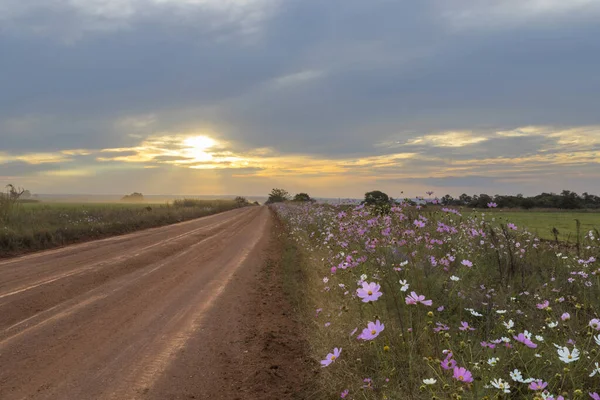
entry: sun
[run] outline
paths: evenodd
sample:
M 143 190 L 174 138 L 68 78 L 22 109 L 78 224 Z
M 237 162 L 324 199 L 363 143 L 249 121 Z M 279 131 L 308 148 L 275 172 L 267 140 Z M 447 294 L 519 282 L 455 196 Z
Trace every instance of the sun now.
M 185 150 L 188 155 L 193 158 L 197 161 L 206 161 L 212 159 L 212 155 L 206 151 L 218 143 L 213 139 L 206 136 L 193 136 L 185 139 L 183 143 L 186 148 Z

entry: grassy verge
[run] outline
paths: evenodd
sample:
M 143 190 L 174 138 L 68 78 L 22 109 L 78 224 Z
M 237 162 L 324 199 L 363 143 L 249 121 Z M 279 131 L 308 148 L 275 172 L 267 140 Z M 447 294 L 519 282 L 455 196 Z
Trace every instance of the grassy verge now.
M 171 224 L 230 210 L 240 206 L 233 201 L 219 200 L 189 200 L 173 204 L 141 204 L 105 203 L 99 204 L 39 203 L 23 204 L 12 212 L 4 221 L 0 221 L 0 257 L 6 257 L 27 252 L 40 250 L 132 232 L 143 229 Z
M 396 208 L 388 215 L 379 215 L 370 209 L 283 205 L 276 208 L 287 229 L 285 260 L 288 291 L 302 298 L 298 304 L 304 312 L 312 359 L 327 365 L 319 370 L 313 398 L 380 399 L 514 399 L 519 398 L 544 399 L 584 399 L 598 391 L 600 347 L 600 240 L 597 235 L 583 236 L 581 248 L 558 249 L 552 242 L 545 242 L 514 222 L 499 222 L 487 217 L 407 207 Z M 333 358 L 335 348 L 343 350 Z

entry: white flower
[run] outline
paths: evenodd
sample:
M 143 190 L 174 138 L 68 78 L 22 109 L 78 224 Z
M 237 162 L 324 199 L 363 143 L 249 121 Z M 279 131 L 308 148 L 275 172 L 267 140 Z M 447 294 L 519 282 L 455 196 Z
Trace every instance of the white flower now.
M 535 336 L 535 337 L 537 341 L 543 342 L 544 340 L 544 338 L 542 336 L 538 335 Z
M 406 280 L 400 280 L 399 282 L 402 286 L 400 290 L 403 292 L 407 291 L 409 287 L 409 285 Z
M 558 326 L 558 322 L 551 322 L 546 325 L 550 328 L 556 328 L 554 327 Z
M 598 362 L 597 363 L 596 361 L 595 366 L 596 367 L 589 376 L 592 377 L 597 374 L 600 376 L 600 366 Z
M 499 358 L 494 357 L 489 359 L 488 359 L 487 363 L 491 366 L 495 366 L 499 360 Z
M 579 356 L 580 354 L 579 349 L 575 348 L 570 352 L 568 348 L 566 347 L 562 347 L 554 345 L 556 346 L 558 350 L 557 350 L 559 357 L 559 359 L 565 363 L 570 363 L 579 360 Z
M 368 277 L 366 274 L 362 274 L 360 277 L 361 281 L 365 281 Z
M 483 316 L 483 315 L 475 311 L 474 309 L 470 308 L 465 308 L 466 311 L 468 311 L 474 316 L 480 317 Z
M 407 265 L 408 264 L 408 260 L 406 260 L 402 262 L 398 265 L 400 265 L 402 267 Z
M 526 338 L 530 340 L 531 340 L 531 333 L 529 331 L 525 330 L 523 333 L 525 337 Z
M 597 345 L 598 344 L 600 347 L 600 334 L 599 334 L 595 336 L 594 335 L 594 339 Z
M 496 313 L 499 314 L 504 314 L 508 311 L 506 310 L 496 310 Z
M 510 393 L 510 386 L 507 382 L 503 381 L 500 377 L 500 379 L 495 379 L 490 382 L 492 386 L 503 391 L 505 393 Z
M 326 277 L 323 278 L 323 283 L 325 283 L 325 284 L 329 282 L 329 279 Z
M 521 382 L 527 384 L 532 382 L 536 380 L 535 378 L 529 378 L 525 379 Z
M 458 281 L 461 279 L 458 277 L 453 275 L 453 276 L 450 277 L 450 280 L 454 281 Z
M 514 323 L 512 319 L 511 319 L 507 322 L 503 322 L 504 326 L 508 329 L 512 329 L 514 327 Z
M 523 378 L 521 373 L 518 369 L 514 369 L 511 373 L 510 371 L 510 376 L 514 381 L 519 382 L 523 382 Z
M 436 383 L 437 381 L 437 380 L 433 378 L 428 378 L 430 379 L 423 379 L 423 383 L 427 385 L 432 385 Z

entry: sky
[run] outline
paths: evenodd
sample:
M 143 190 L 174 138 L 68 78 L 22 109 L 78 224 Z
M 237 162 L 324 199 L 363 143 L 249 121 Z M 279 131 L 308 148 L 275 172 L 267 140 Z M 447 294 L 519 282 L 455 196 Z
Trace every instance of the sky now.
M 12 183 L 37 193 L 120 194 L 128 193 L 201 195 L 218 194 L 265 195 L 274 187 L 283 187 L 292 193 L 307 192 L 316 197 L 361 197 L 368 190 L 382 190 L 395 197 L 434 194 L 531 194 L 569 190 L 600 194 L 600 23 L 600 0 L 54 0 L 0 0 L 0 185 Z

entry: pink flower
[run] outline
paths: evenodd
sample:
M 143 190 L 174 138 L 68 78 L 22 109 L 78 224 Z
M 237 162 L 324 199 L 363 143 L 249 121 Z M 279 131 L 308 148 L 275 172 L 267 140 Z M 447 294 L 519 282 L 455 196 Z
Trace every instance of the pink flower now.
M 469 268 L 473 266 L 473 263 L 471 261 L 467 260 L 464 260 L 460 263 L 463 265 L 469 267 Z
M 461 327 L 459 327 L 459 330 L 464 331 L 470 330 L 472 331 L 476 329 L 474 328 L 469 326 L 468 322 L 461 321 Z
M 323 360 L 321 362 L 322 367 L 326 367 L 328 366 L 336 360 L 340 355 L 343 349 L 339 348 L 334 348 L 333 353 L 331 353 L 327 354 L 326 358 Z
M 493 202 L 491 202 L 487 204 L 487 207 L 490 208 L 495 208 L 497 207 L 497 203 Z
M 549 302 L 550 301 L 546 300 L 545 301 L 541 303 L 536 305 L 538 309 L 545 309 L 549 306 Z
M 375 338 L 384 330 L 385 326 L 378 320 L 374 323 L 370 321 L 369 321 L 366 327 L 357 338 L 359 339 L 366 340 L 371 340 Z
M 521 333 L 520 332 L 518 336 L 513 336 L 514 339 L 526 345 L 527 347 L 532 348 L 537 348 L 537 344 L 536 344 L 530 340 L 527 330 L 525 333 Z
M 531 382 L 529 386 L 528 387 L 529 389 L 537 391 L 538 390 L 542 390 L 546 388 L 548 384 L 547 382 L 544 382 L 540 379 L 537 380 L 532 382 Z
M 347 390 L 346 388 L 342 393 L 341 391 L 340 398 L 344 399 L 348 396 L 349 392 L 348 388 Z
M 561 316 L 562 321 L 565 321 L 570 319 L 570 314 L 568 313 L 563 313 Z
M 471 372 L 466 369 L 467 368 L 461 367 L 454 367 L 453 372 L 453 378 L 459 381 L 470 383 L 468 382 L 473 382 L 473 378 Z
M 507 226 L 509 229 L 513 230 L 517 230 L 517 226 L 516 225 L 512 223 L 508 223 Z
M 453 368 L 457 365 L 456 361 L 452 359 L 446 359 L 442 361 L 441 362 L 441 367 L 446 370 Z
M 415 220 L 414 223 L 414 225 L 420 228 L 422 228 L 426 225 L 425 224 L 423 221 L 419 220 Z
M 414 291 L 409 295 L 405 298 L 405 300 L 406 304 L 411 305 L 415 305 L 418 303 L 420 303 L 426 306 L 432 306 L 432 300 L 425 300 L 425 296 L 423 295 L 419 295 L 415 292 Z
M 590 397 L 594 400 L 600 400 L 600 396 L 599 394 L 595 392 L 593 393 L 589 392 Z
M 372 301 L 376 301 L 381 295 L 382 297 L 382 292 L 380 292 L 380 285 L 374 282 L 369 283 L 363 282 L 362 284 L 362 288 L 357 289 L 357 294 L 362 300 L 362 301 L 366 303 Z
M 598 319 L 593 319 L 589 322 L 589 326 L 594 329 L 596 330 L 600 330 L 600 320 Z

